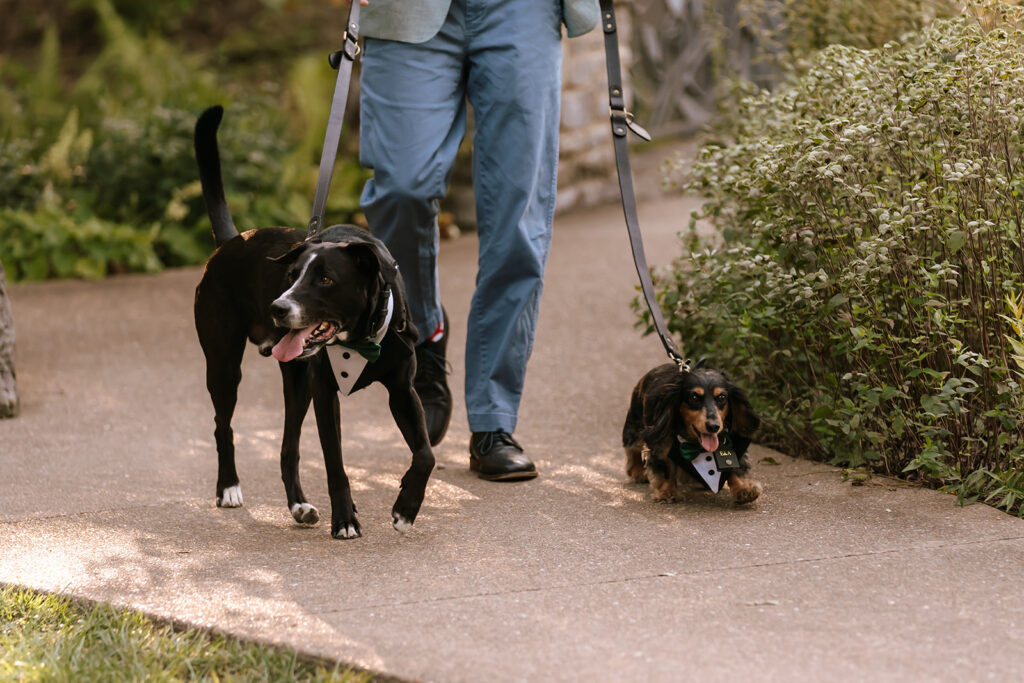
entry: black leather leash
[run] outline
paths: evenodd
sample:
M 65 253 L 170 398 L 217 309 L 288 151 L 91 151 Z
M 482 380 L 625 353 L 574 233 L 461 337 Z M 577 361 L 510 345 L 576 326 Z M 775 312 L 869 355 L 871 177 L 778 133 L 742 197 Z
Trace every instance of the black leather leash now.
M 314 198 L 312 216 L 308 224 L 307 240 L 322 231 L 325 209 L 339 143 L 350 86 L 353 66 L 361 51 L 358 41 L 360 0 L 352 0 L 348 17 L 346 30 L 343 36 L 343 47 L 329 56 L 330 65 L 338 71 L 320 163 L 317 184 Z
M 690 362 L 680 354 L 668 331 L 656 297 L 645 255 L 637 215 L 636 202 L 628 155 L 627 130 L 648 141 L 652 138 L 647 131 L 633 121 L 633 115 L 626 110 L 623 90 L 616 24 L 612 0 L 600 0 L 602 28 L 604 32 L 611 126 L 621 198 L 634 261 L 646 303 L 650 311 L 654 325 L 669 358 L 679 366 L 680 372 L 690 371 Z

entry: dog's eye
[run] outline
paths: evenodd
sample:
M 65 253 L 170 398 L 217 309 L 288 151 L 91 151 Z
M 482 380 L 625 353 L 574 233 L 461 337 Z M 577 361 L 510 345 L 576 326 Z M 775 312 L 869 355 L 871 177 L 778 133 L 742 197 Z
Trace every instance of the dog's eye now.
M 703 395 L 695 391 L 687 392 L 686 401 L 689 406 L 694 409 L 699 409 L 703 403 Z
M 727 404 L 728 400 L 728 395 L 724 393 L 715 396 L 715 402 L 718 407 L 723 407 Z
M 321 276 L 318 280 L 318 284 L 325 286 L 329 286 L 335 283 L 331 278 L 325 276 Z

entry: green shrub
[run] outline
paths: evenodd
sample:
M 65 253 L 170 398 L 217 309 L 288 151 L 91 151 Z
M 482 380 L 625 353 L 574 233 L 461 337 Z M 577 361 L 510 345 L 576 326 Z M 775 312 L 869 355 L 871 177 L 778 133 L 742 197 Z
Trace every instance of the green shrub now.
M 1022 9 L 994 2 L 970 16 L 936 22 L 918 36 L 871 51 L 835 46 L 823 50 L 791 85 L 743 100 L 732 144 L 710 142 L 701 151 L 686 189 L 709 197 L 701 215 L 720 231 L 720 246 L 697 238 L 692 223 L 685 255 L 659 277 L 662 302 L 690 355 L 706 355 L 749 383 L 766 419 L 766 441 L 790 452 L 852 466 L 867 465 L 888 473 L 908 473 L 957 491 L 966 499 L 983 495 L 1008 509 L 1017 509 L 1024 492 L 1024 404 L 1020 299 L 1024 286 L 1024 34 L 1017 28 L 1024 19 Z
M 780 0 L 740 0 L 735 4 L 746 28 L 758 27 L 764 59 L 779 59 L 787 66 L 828 46 L 838 44 L 865 49 L 876 48 L 907 33 L 917 31 L 934 19 L 955 15 L 958 3 L 953 0 Z
M 8 275 L 13 280 L 34 280 L 56 277 L 101 278 L 112 272 L 134 271 L 154 272 L 160 269 L 161 265 L 154 248 L 155 230 L 147 233 L 126 225 L 104 221 L 94 216 L 82 216 L 57 208 L 46 208 L 35 211 L 0 208 L 0 225 L 4 225 L 5 233 L 0 242 Z
M 242 229 L 271 225 L 304 226 L 309 217 L 327 110 L 312 101 L 329 103 L 335 76 L 324 58 L 297 57 L 291 84 L 248 86 L 235 95 L 223 88 L 198 55 L 186 56 L 177 46 L 157 36 L 140 37 L 127 27 L 107 0 L 92 0 L 105 40 L 101 50 L 69 87 L 61 87 L 66 75 L 54 27 L 46 32 L 35 68 L 0 60 L 0 208 L 0 255 L 13 280 L 63 276 L 100 277 L 110 272 L 199 263 L 207 258 L 214 248 L 197 178 L 192 137 L 195 120 L 204 107 L 221 102 L 227 106 L 225 122 L 219 135 L 228 199 L 237 225 Z M 358 208 L 358 193 L 366 176 L 353 155 L 348 155 L 336 171 L 327 216 L 328 221 L 347 221 Z

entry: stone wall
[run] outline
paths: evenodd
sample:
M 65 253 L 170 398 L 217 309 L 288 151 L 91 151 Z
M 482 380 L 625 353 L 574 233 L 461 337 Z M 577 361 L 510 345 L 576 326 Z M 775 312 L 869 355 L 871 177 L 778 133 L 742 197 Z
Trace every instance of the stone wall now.
M 19 402 L 15 382 L 14 359 L 14 348 L 15 338 L 14 325 L 6 292 L 5 273 L 2 262 L 0 262 L 0 418 L 14 417 L 19 411 Z
M 599 26 L 586 35 L 563 42 L 563 88 L 557 211 L 601 204 L 618 199 L 618 187 L 610 128 L 604 42 L 604 35 Z M 631 33 L 629 13 L 624 6 L 616 7 L 620 52 L 626 97 L 630 96 L 628 72 L 632 59 L 629 37 Z

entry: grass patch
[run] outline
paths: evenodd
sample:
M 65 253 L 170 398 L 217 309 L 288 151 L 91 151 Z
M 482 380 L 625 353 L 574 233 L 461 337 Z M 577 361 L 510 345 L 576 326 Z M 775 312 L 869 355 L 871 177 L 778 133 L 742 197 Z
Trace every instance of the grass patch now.
M 295 652 L 237 640 L 194 629 L 182 629 L 155 623 L 137 612 L 117 610 L 107 605 L 84 605 L 63 596 L 43 594 L 16 587 L 0 586 L 0 680 L 39 681 L 63 680 L 136 681 L 140 680 L 323 681 L 362 683 L 371 679 L 370 675 L 303 658 Z

